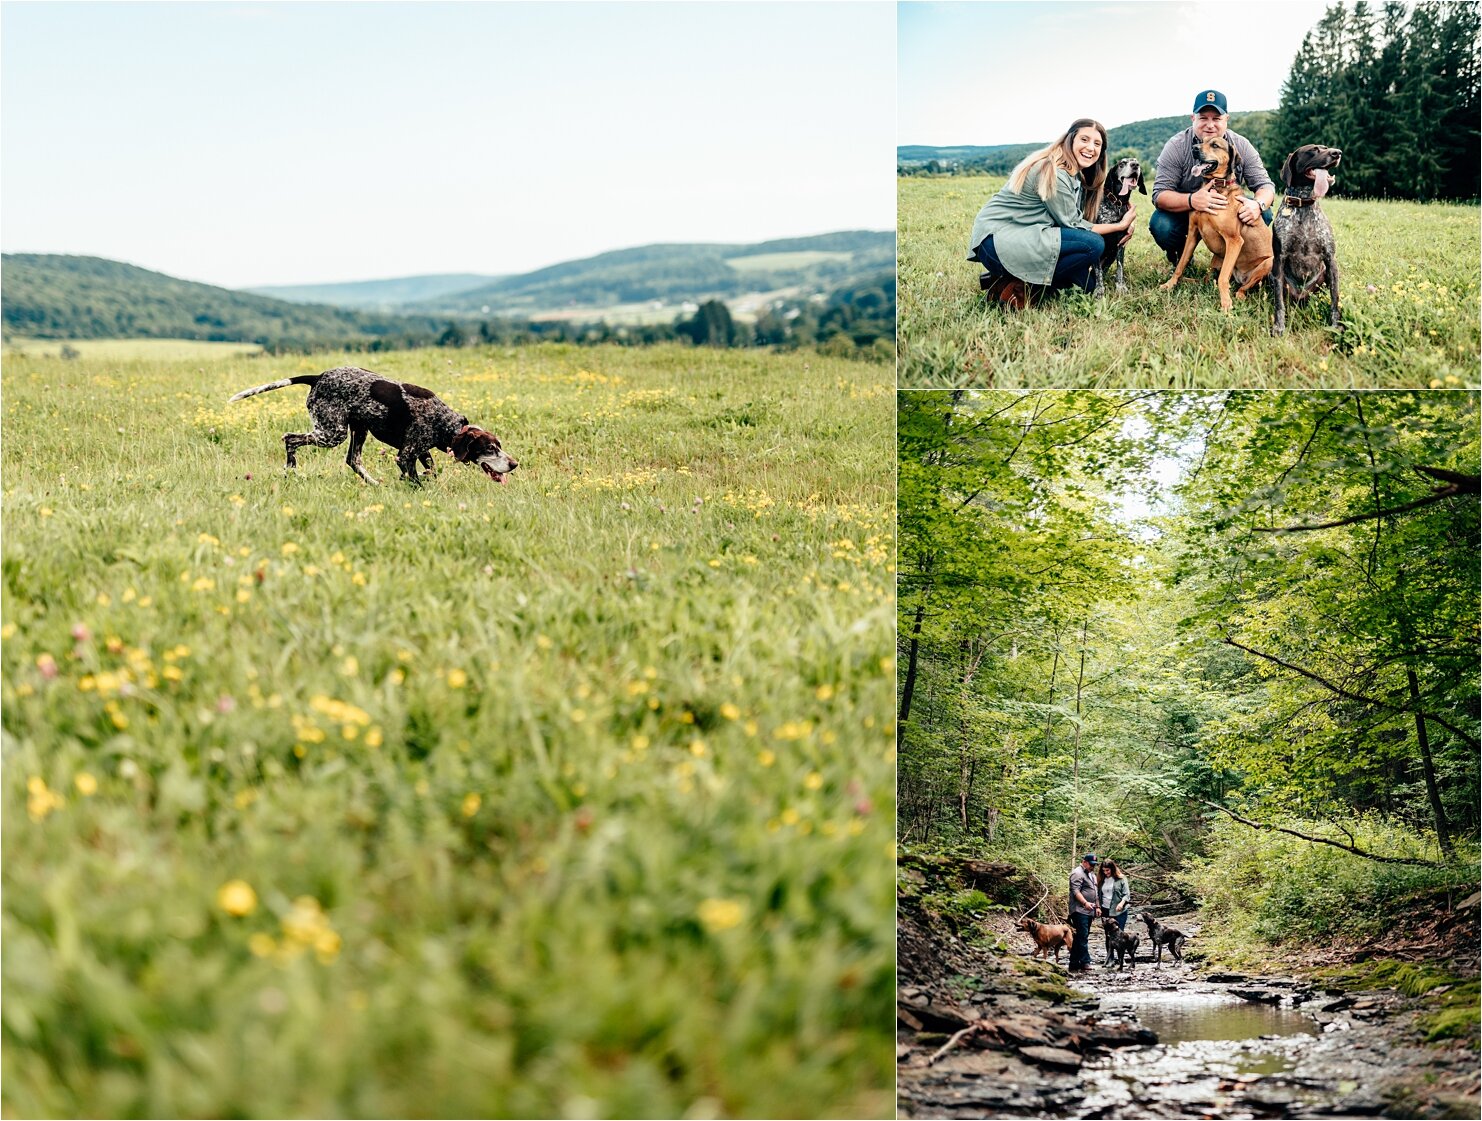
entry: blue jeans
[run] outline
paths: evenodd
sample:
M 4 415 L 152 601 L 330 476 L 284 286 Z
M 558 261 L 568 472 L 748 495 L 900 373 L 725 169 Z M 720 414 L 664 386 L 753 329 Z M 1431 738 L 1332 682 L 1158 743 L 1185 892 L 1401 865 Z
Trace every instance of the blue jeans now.
M 1060 290 L 1075 285 L 1090 294 L 1094 289 L 1092 268 L 1102 254 L 1105 244 L 1103 237 L 1086 230 L 1061 228 L 1061 249 L 1049 287 L 1053 290 Z M 1002 264 L 993 246 L 993 238 L 990 234 L 975 250 L 975 258 L 993 276 L 1009 275 L 1009 271 Z
M 1172 261 L 1176 262 L 1183 250 L 1188 231 L 1189 213 L 1171 213 L 1155 207 L 1149 220 L 1148 230 L 1157 245 L 1170 255 Z M 1271 225 L 1270 210 L 1266 208 L 1263 212 L 1263 219 L 1268 226 Z
M 1083 967 L 1089 967 L 1092 963 L 1089 948 L 1089 935 L 1092 915 L 1072 912 L 1070 916 L 1073 927 L 1073 940 L 1068 967 L 1073 970 Z

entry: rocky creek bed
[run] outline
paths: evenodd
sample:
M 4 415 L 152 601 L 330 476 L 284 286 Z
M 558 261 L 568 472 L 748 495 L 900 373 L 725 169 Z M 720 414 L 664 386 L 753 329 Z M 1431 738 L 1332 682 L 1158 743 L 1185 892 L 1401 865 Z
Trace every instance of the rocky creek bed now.
M 1341 995 L 1296 976 L 1260 976 L 1201 971 L 1197 963 L 1150 965 L 1119 973 L 1098 967 L 1070 982 L 1062 967 L 1027 960 L 1030 942 L 999 920 L 1008 955 L 962 941 L 903 910 L 900 918 L 898 1014 L 898 1109 L 901 1118 L 1063 1118 L 1478 1117 L 1478 1052 L 1462 1044 L 1425 1044 L 1416 1026 L 1420 1003 L 1391 989 Z M 1197 939 L 1197 915 L 1168 920 Z

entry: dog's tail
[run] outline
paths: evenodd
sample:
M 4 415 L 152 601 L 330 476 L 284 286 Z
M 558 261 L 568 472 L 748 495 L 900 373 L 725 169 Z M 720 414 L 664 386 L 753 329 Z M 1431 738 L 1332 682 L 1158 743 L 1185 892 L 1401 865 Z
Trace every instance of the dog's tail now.
M 270 391 L 287 387 L 296 384 L 304 384 L 312 387 L 322 375 L 318 374 L 312 374 L 283 379 L 244 390 L 232 396 L 228 401 L 233 402 L 249 397 Z

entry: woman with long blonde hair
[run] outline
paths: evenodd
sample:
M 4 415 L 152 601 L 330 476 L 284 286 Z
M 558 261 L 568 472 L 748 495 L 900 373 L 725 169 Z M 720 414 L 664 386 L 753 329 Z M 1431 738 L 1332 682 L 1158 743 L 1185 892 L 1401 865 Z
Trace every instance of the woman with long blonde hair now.
M 1093 267 L 1107 245 L 1102 235 L 1123 234 L 1129 238 L 1136 211 L 1131 207 L 1118 223 L 1094 223 L 1107 175 L 1106 130 L 1098 121 L 1086 118 L 1076 120 L 1059 139 L 1027 156 L 1013 171 L 1007 184 L 980 210 L 971 232 L 969 258 L 982 264 L 991 278 L 985 287 L 989 297 L 1017 310 L 1027 305 L 1031 292 L 1027 285 L 1046 286 L 1053 291 L 1075 285 L 1092 292 Z

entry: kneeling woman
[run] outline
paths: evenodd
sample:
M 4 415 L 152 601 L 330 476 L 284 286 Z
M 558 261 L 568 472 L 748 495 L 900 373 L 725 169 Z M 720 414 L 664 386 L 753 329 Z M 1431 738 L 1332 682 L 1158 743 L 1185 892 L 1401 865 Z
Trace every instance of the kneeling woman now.
M 1121 222 L 1095 224 L 1090 220 L 1098 211 L 1107 174 L 1106 135 L 1103 126 L 1092 119 L 1079 119 L 1057 141 L 1028 155 L 1013 171 L 1006 186 L 983 207 L 976 218 L 971 235 L 969 259 L 981 263 L 993 279 L 987 290 L 990 298 L 1019 310 L 1028 302 L 1026 283 L 1058 290 L 1075 284 L 1089 293 L 1094 289 L 1093 267 L 1106 246 L 1102 235 L 1122 233 L 1129 237 L 1136 210 L 1130 207 Z

